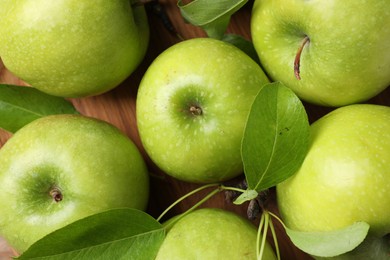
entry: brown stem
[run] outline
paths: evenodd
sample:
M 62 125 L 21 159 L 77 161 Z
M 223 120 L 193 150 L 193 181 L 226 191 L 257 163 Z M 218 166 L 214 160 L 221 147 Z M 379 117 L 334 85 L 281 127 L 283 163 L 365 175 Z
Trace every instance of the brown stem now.
M 51 189 L 49 193 L 51 197 L 52 197 L 55 202 L 59 202 L 62 201 L 63 197 L 63 196 L 59 188 L 58 187 L 55 187 L 51 188 Z
M 296 54 L 294 62 L 294 71 L 295 77 L 299 80 L 301 79 L 300 74 L 300 62 L 301 54 L 305 45 L 309 42 L 310 38 L 307 36 L 306 35 L 302 42 Z
M 202 108 L 198 106 L 194 105 L 191 105 L 189 109 L 190 113 L 194 116 L 197 116 L 202 115 Z

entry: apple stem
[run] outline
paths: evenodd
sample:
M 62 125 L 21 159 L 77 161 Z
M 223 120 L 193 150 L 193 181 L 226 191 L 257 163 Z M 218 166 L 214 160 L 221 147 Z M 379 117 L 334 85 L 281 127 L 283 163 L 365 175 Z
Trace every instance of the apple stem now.
M 164 227 L 167 229 L 169 229 L 169 226 L 171 226 L 176 222 L 191 212 L 196 209 L 202 204 L 218 193 L 222 191 L 223 188 L 220 184 L 219 187 L 213 190 L 209 193 L 203 198 L 198 202 L 187 210 L 172 222 L 171 222 Z
M 58 203 L 58 202 L 62 201 L 63 197 L 63 196 L 59 188 L 58 187 L 55 187 L 51 188 L 51 189 L 49 193 L 51 197 L 52 197 L 54 201 Z
M 300 73 L 300 60 L 302 52 L 304 47 L 310 40 L 308 36 L 305 36 L 296 54 L 294 62 L 294 71 L 295 77 L 299 80 L 301 80 Z
M 194 116 L 198 116 L 202 115 L 203 112 L 201 107 L 200 107 L 196 105 L 191 105 L 189 109 L 190 113 Z

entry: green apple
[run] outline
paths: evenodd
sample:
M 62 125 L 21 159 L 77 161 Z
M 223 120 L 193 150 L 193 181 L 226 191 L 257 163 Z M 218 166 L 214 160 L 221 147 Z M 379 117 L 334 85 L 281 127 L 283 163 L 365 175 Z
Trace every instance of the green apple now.
M 343 228 L 359 221 L 365 221 L 370 225 L 369 236 L 379 238 L 386 237 L 390 232 L 390 107 L 378 105 L 364 104 L 355 104 L 336 109 L 315 122 L 311 125 L 311 141 L 308 153 L 301 167 L 297 173 L 285 181 L 277 185 L 277 200 L 281 215 L 287 226 L 292 229 L 304 231 L 329 231 Z
M 143 6 L 132 6 L 131 1 L 125 0 L 99 1 L 77 0 L 63 0 L 53 1 L 37 0 L 33 1 L 19 0 L 7 5 L 8 11 L 3 11 L 6 15 L 1 18 L 0 35 L 0 55 L 6 67 L 17 76 L 38 89 L 49 94 L 66 97 L 77 97 L 95 95 L 105 92 L 117 86 L 135 70 L 145 55 L 149 38 L 149 29 L 146 14 Z
M 20 253 L 24 252 L 30 245 L 47 234 L 76 220 L 111 208 L 128 207 L 144 210 L 148 201 L 149 187 L 148 172 L 141 154 L 133 142 L 115 127 L 106 122 L 80 115 L 55 115 L 38 119 L 23 127 L 10 138 L 0 150 L 0 235 L 6 238 L 13 247 Z
M 1 26 L 1 22 L 6 14 L 7 11 L 9 10 L 8 5 L 9 5 L 14 1 L 12 0 L 0 0 L 0 28 Z
M 256 0 L 253 7 L 251 19 L 251 32 L 254 45 L 260 59 L 263 68 L 273 80 L 282 82 L 293 90 L 302 99 L 312 103 L 328 106 L 341 106 L 364 101 L 376 95 L 390 85 L 390 23 L 389 4 L 388 0 L 362 0 L 346 1 L 330 0 L 326 1 L 284 0 Z M 302 54 L 298 54 L 303 46 Z
M 153 161 L 166 173 L 178 179 L 190 182 L 202 183 L 223 181 L 241 174 L 243 169 L 240 153 L 240 149 L 244 128 L 252 102 L 263 85 L 269 82 L 259 65 L 237 48 L 227 43 L 209 38 L 197 38 L 185 41 L 172 46 L 157 57 L 147 70 L 140 84 L 137 99 L 137 120 L 140 136 L 145 149 Z
M 257 259 L 256 250 L 257 229 L 252 223 L 232 212 L 221 209 L 213 208 L 202 208 L 189 213 L 176 221 L 168 230 L 166 237 L 157 254 L 156 260 L 171 260 L 194 259 L 210 260 L 221 259 Z M 277 259 L 270 244 L 266 243 L 264 253 L 262 259 L 266 260 Z

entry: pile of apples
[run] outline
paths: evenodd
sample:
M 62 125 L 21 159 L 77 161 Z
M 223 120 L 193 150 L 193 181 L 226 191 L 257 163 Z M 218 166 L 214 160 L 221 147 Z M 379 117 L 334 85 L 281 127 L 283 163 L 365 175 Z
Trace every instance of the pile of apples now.
M 236 46 L 223 40 L 206 37 L 184 40 L 166 49 L 150 64 L 142 78 L 137 92 L 136 109 L 137 127 L 142 145 L 151 161 L 166 174 L 180 181 L 208 185 L 223 183 L 243 175 L 244 171 L 241 152 L 244 129 L 254 100 L 263 87 L 272 82 L 280 82 L 293 91 L 303 102 L 333 109 L 310 126 L 310 139 L 307 153 L 298 171 L 292 176 L 276 185 L 277 204 L 281 219 L 288 228 L 302 232 L 333 232 L 363 221 L 369 225 L 366 237 L 356 248 L 330 259 L 390 259 L 390 106 L 363 103 L 390 87 L 390 12 L 388 1 L 320 1 L 255 0 L 252 7 L 251 36 L 258 60 L 254 59 Z M 140 151 L 131 139 L 114 126 L 102 120 L 75 113 L 50 115 L 35 119 L 19 128 L 0 150 L 0 234 L 22 256 L 41 240 L 77 221 L 113 209 L 128 208 L 146 211 L 149 197 L 149 169 Z M 99 95 L 114 89 L 134 72 L 143 60 L 148 49 L 149 29 L 147 13 L 143 5 L 136 1 L 114 0 L 83 1 L 79 0 L 47 1 L 43 0 L 25 1 L 0 0 L 0 55 L 5 68 L 43 94 L 64 98 L 81 98 Z M 257 259 L 259 253 L 256 248 L 257 228 L 250 221 L 224 209 L 203 208 L 172 218 L 160 226 L 165 235 L 150 259 Z M 279 253 L 267 242 L 261 250 L 262 259 L 278 259 Z M 307 252 L 315 258 L 322 259 L 329 256 Z

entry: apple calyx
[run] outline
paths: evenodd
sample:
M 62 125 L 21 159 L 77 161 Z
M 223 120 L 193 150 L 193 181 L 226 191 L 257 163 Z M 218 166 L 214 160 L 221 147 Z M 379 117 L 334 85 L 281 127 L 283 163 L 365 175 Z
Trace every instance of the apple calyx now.
M 305 46 L 310 40 L 310 38 L 306 35 L 302 41 L 300 47 L 299 47 L 295 57 L 294 64 L 294 71 L 295 77 L 299 80 L 301 80 L 300 73 L 300 60 L 303 49 Z
M 189 110 L 190 114 L 194 116 L 199 116 L 203 114 L 203 110 L 202 109 L 199 105 L 193 104 L 194 105 L 190 105 Z
M 63 195 L 61 191 L 58 187 L 55 186 L 50 188 L 49 195 L 52 197 L 53 201 L 57 203 L 63 200 Z

